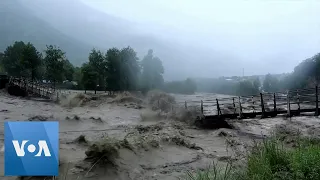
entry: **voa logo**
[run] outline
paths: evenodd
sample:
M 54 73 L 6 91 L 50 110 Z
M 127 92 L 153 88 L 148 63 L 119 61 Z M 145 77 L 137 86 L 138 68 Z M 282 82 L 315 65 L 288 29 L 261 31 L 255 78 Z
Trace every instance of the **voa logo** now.
M 5 122 L 5 142 L 4 147 L 5 157 L 4 161 L 5 173 L 6 176 L 58 176 L 59 168 L 59 123 L 54 121 L 51 122 L 47 121 L 45 122 Z
M 44 155 L 44 156 L 51 157 L 51 154 L 46 141 L 44 140 L 39 140 L 37 145 L 31 144 L 30 143 L 27 147 L 27 151 L 30 153 L 34 153 L 38 149 L 37 155 L 36 153 L 35 156 L 37 157 L 42 156 L 42 152 Z M 25 155 L 25 147 L 27 143 L 30 140 L 23 140 L 20 145 L 18 140 L 12 140 L 13 145 L 16 153 L 18 157 L 24 157 Z

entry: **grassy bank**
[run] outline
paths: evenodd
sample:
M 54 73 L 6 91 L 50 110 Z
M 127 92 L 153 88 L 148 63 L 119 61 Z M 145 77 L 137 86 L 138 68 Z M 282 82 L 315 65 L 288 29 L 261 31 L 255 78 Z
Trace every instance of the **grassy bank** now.
M 231 165 L 234 163 L 230 162 L 225 168 L 219 168 L 216 164 L 203 171 L 199 171 L 195 173 L 188 172 L 184 179 L 189 180 L 271 180 L 275 179 L 280 180 L 313 180 L 320 179 L 320 139 L 308 138 L 300 136 L 287 136 L 285 137 L 280 134 L 274 134 L 271 138 L 267 139 L 260 143 L 255 145 L 248 154 L 246 160 L 246 166 L 241 168 Z

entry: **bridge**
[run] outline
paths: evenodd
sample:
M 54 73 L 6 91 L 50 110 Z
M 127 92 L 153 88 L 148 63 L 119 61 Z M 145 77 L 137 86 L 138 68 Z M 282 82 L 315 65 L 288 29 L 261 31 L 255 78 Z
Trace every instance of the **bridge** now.
M 206 123 L 215 122 L 211 120 L 237 119 L 252 118 L 258 117 L 262 118 L 275 117 L 278 115 L 286 115 L 287 117 L 298 116 L 307 113 L 313 113 L 313 115 L 318 116 L 319 114 L 319 87 L 315 86 L 314 88 L 299 89 L 283 92 L 263 93 L 247 96 L 234 96 L 212 99 L 202 100 L 197 106 L 200 110 L 200 115 L 198 119 L 200 123 Z M 52 84 L 48 84 L 38 81 L 34 81 L 22 78 L 0 76 L 0 87 L 6 82 L 9 94 L 21 96 L 25 96 L 30 95 L 49 99 L 53 99 L 57 91 Z M 185 102 L 185 108 L 189 109 L 187 102 Z
M 275 117 L 280 114 L 285 115 L 288 117 L 297 116 L 308 113 L 313 113 L 313 115 L 318 116 L 319 114 L 319 87 L 315 86 L 314 88 L 292 90 L 284 92 L 264 93 L 248 96 L 236 96 L 223 98 L 219 98 L 211 100 L 201 101 L 200 106 L 202 116 L 199 118 L 201 123 L 208 123 L 208 121 L 216 120 L 233 119 L 254 118 L 259 116 L 261 118 Z
M 43 98 L 48 99 L 52 99 L 52 98 L 54 95 L 56 90 L 54 86 L 50 84 L 46 84 L 42 82 L 38 81 L 34 81 L 27 79 L 23 78 L 9 77 L 8 84 L 7 86 L 9 94 L 19 96 L 34 96 Z

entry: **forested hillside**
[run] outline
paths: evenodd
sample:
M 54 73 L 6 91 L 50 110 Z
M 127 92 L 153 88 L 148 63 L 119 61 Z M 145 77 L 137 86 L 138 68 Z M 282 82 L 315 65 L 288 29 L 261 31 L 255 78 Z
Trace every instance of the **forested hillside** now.
M 7 46 L 11 44 L 15 41 L 19 41 L 32 42 L 39 50 L 43 50 L 47 44 L 54 44 L 66 50 L 68 53 L 67 57 L 73 62 L 78 61 L 86 61 L 88 53 L 92 47 L 86 44 L 75 39 L 65 35 L 34 15 L 33 13 L 20 4 L 18 0 L 2 0 L 0 3 L 0 20 L 1 24 L 0 33 L 0 51 L 4 51 Z

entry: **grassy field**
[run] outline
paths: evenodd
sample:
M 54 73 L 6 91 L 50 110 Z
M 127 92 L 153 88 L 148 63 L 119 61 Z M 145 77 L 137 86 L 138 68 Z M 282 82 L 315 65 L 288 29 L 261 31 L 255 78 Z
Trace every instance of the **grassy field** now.
M 190 172 L 187 173 L 184 179 L 189 180 L 313 180 L 320 179 L 320 139 L 304 137 L 298 134 L 289 134 L 274 133 L 274 135 L 268 139 L 262 140 L 264 142 L 256 143 L 251 150 L 246 156 L 246 165 L 241 167 L 233 165 L 235 163 L 230 161 L 226 167 L 220 168 L 215 164 L 202 171 L 198 171 L 194 173 Z

